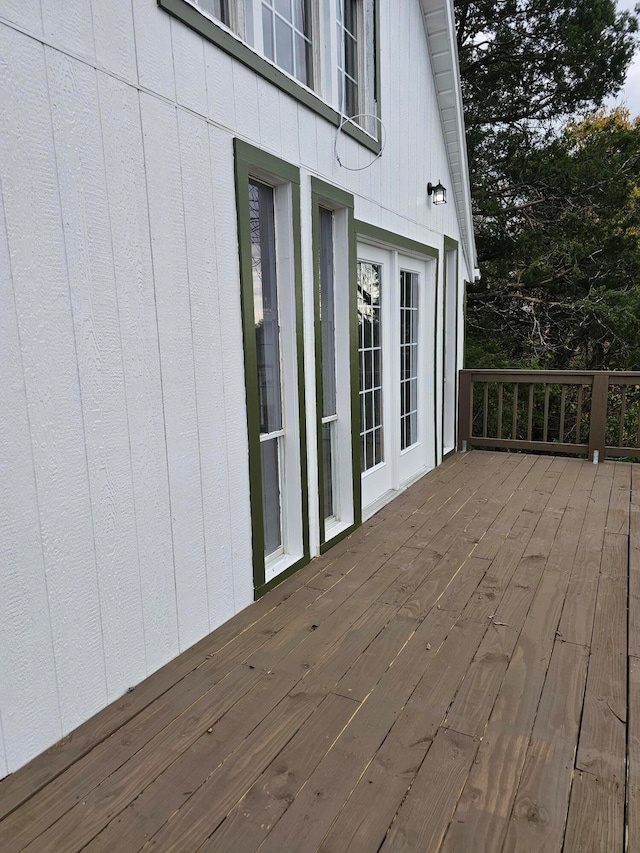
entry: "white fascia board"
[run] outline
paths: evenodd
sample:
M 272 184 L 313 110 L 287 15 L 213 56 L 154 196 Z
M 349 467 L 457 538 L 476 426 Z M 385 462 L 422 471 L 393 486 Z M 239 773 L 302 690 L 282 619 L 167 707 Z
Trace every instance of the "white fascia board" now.
M 460 79 L 453 0 L 420 0 L 422 9 L 442 128 L 453 186 L 451 190 L 456 207 L 463 251 L 470 275 L 477 270 L 477 256 L 474 236 L 463 105 Z

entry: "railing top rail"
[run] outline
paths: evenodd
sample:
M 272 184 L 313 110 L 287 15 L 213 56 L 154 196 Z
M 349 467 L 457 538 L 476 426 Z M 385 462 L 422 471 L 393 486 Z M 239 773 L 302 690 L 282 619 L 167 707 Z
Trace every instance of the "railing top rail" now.
M 561 370 L 538 370 L 500 369 L 468 368 L 460 371 L 460 373 L 475 376 L 489 376 L 494 377 L 507 376 L 534 376 L 539 377 L 539 381 L 545 381 L 543 377 L 550 377 L 554 381 L 576 377 L 576 381 L 596 375 L 607 375 L 615 380 L 634 379 L 640 379 L 640 371 L 615 371 Z

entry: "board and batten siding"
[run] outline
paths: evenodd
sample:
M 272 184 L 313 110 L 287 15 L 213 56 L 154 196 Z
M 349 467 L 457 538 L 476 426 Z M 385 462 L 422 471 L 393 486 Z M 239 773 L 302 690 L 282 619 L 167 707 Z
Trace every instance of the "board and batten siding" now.
M 460 239 L 454 204 L 435 208 L 427 202 L 426 183 L 450 180 L 419 1 L 380 4 L 381 99 L 387 146 L 381 158 L 362 172 L 343 169 L 334 157 L 335 127 L 157 8 L 155 0 L 0 0 L 0 723 L 0 777 L 18 768 L 253 600 L 247 440 L 232 139 L 237 136 L 300 167 L 306 364 L 314 362 L 310 174 L 353 193 L 356 218 L 442 250 L 443 234 Z M 318 546 L 313 369 L 306 370 L 311 538 Z M 342 160 L 353 168 L 367 165 L 374 155 L 345 135 L 339 141 Z

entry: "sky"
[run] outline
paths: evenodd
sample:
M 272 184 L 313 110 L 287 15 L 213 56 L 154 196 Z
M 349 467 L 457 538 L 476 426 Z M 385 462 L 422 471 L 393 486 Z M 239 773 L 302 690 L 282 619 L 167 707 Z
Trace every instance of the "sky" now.
M 622 105 L 628 108 L 632 118 L 640 116 L 640 50 L 637 50 L 633 61 L 629 68 L 624 86 L 618 96 L 607 100 L 608 106 Z M 618 0 L 617 5 L 618 9 L 633 11 L 635 4 L 638 0 Z

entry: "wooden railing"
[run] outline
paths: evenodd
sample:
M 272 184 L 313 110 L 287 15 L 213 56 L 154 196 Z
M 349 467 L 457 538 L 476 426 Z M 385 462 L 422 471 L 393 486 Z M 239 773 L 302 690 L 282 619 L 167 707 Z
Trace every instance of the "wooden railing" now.
M 582 455 L 597 462 L 606 458 L 623 458 L 640 461 L 640 372 L 538 371 L 464 370 L 460 371 L 458 449 L 489 448 Z

